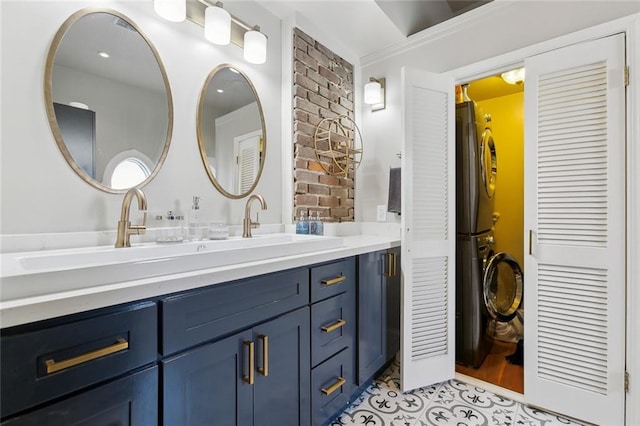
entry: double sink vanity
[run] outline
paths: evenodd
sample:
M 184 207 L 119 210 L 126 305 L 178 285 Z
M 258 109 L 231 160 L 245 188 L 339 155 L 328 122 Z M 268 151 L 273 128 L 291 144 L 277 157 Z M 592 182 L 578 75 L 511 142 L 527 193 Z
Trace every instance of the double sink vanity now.
M 240 425 L 325 424 L 351 400 L 398 351 L 399 305 L 398 240 L 394 237 L 356 235 L 339 237 L 279 233 L 169 245 L 143 243 L 127 248 L 99 247 L 2 254 L 3 276 L 0 316 L 2 322 L 1 399 L 2 425 L 82 424 L 187 425 Z
M 242 236 L 171 244 L 141 243 L 136 235 L 146 232 L 146 221 L 132 224 L 128 216 L 135 197 L 139 210 L 146 210 L 146 199 L 141 189 L 152 181 L 168 156 L 173 126 L 173 100 L 165 67 L 151 41 L 131 19 L 115 10 L 91 8 L 75 12 L 62 24 L 52 41 L 44 72 L 44 95 L 48 122 L 61 154 L 74 172 L 108 201 L 110 194 L 123 194 L 122 213 L 111 246 L 75 245 L 47 250 L 51 235 L 43 233 L 37 243 L 22 245 L 42 250 L 12 252 L 3 245 L 0 300 L 0 424 L 5 425 L 237 425 L 322 425 L 340 412 L 395 355 L 399 348 L 400 302 L 399 236 L 364 235 L 358 230 L 342 237 L 251 232 L 258 224 L 250 219 L 251 201 L 266 202 L 254 192 L 264 168 L 267 149 L 265 119 L 257 92 L 247 75 L 228 63 L 216 66 L 207 77 L 200 94 L 196 118 L 198 146 L 204 173 L 219 193 L 230 200 L 247 198 Z M 110 55 L 135 58 L 111 75 L 100 75 L 109 69 L 100 62 Z M 121 164 L 138 167 L 143 173 L 137 180 L 121 185 L 117 171 Z M 77 54 L 79 44 L 100 55 L 96 68 Z M 179 205 L 170 193 L 156 203 L 165 207 Z M 246 165 L 233 152 L 247 150 Z M 14 241 L 34 236 L 1 235 Z M 104 53 L 103 43 L 127 39 L 110 45 Z M 117 121 L 117 116 L 139 118 Z M 130 89 L 141 80 L 146 84 Z

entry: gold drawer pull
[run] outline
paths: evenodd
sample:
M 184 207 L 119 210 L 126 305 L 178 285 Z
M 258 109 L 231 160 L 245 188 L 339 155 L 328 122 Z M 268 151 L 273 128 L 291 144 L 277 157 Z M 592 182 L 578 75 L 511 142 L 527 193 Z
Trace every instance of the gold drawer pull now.
M 339 319 L 334 323 L 328 326 L 321 327 L 322 332 L 331 332 L 337 329 L 346 325 L 346 321 L 342 319 Z
M 250 385 L 254 385 L 254 374 L 255 362 L 254 345 L 254 341 L 245 340 L 243 343 L 244 346 L 248 347 L 249 355 L 249 363 L 248 368 L 249 372 L 248 375 L 243 375 L 242 380 Z
M 263 353 L 263 367 L 259 368 L 258 367 L 258 372 L 267 378 L 268 375 L 269 358 L 268 360 L 269 353 L 269 345 L 268 336 L 260 334 L 258 337 L 262 341 Z
M 56 361 L 53 359 L 49 359 L 45 361 L 46 369 L 46 373 L 50 374 L 72 367 L 91 361 L 104 356 L 125 350 L 129 348 L 129 342 L 124 339 L 119 338 L 116 343 L 78 356 L 60 361 Z
M 325 389 L 326 388 L 321 388 L 322 393 L 326 395 L 330 395 L 331 394 L 341 387 L 346 383 L 346 379 L 342 377 L 338 377 L 338 380 L 332 385 L 329 388 Z
M 332 285 L 337 284 L 346 280 L 346 276 L 342 275 L 341 276 L 330 279 L 324 280 L 321 281 L 321 283 L 328 286 Z

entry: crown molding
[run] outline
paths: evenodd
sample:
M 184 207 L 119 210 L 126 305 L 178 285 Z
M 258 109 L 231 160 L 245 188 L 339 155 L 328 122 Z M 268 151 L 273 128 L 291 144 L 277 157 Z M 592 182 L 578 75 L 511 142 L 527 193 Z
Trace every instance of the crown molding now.
M 471 24 L 487 18 L 499 11 L 512 6 L 523 0 L 493 0 L 492 2 L 462 14 L 410 36 L 404 41 L 364 56 L 360 60 L 360 64 L 363 68 L 388 59 L 392 57 L 431 43 L 465 29 Z

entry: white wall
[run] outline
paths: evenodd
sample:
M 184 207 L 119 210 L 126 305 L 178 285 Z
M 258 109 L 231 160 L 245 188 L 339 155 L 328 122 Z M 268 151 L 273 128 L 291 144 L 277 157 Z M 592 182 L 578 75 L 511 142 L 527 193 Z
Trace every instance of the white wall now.
M 244 71 L 253 82 L 263 104 L 268 139 L 275 142 L 268 144 L 265 169 L 256 191 L 264 195 L 270 207 L 260 215 L 262 223 L 281 223 L 281 145 L 276 142 L 281 140 L 281 31 L 279 19 L 251 1 L 227 5 L 230 12 L 246 22 L 259 25 L 269 38 L 267 64 L 251 66 L 242 57 L 242 50 L 235 45 L 216 46 L 204 41 L 202 28 L 190 22 L 172 23 L 163 20 L 154 13 L 152 1 L 114 1 L 80 0 L 63 2 L 43 1 L 1 1 L 0 6 L 2 52 L 1 83 L 0 212 L 0 230 L 1 234 L 47 233 L 114 230 L 120 215 L 122 194 L 110 194 L 97 190 L 86 183 L 72 171 L 57 148 L 48 124 L 44 106 L 43 81 L 45 62 L 50 44 L 60 25 L 79 8 L 100 6 L 118 10 L 137 23 L 155 45 L 164 63 L 172 90 L 174 106 L 174 121 L 172 142 L 165 164 L 153 181 L 143 188 L 147 196 L 150 212 L 180 211 L 185 212 L 190 208 L 192 195 L 202 195 L 201 220 L 224 220 L 231 224 L 240 224 L 245 200 L 228 200 L 218 193 L 209 180 L 201 162 L 196 135 L 196 109 L 201 87 L 210 71 L 221 63 L 230 63 Z M 132 220 L 137 221 L 135 206 L 132 212 Z

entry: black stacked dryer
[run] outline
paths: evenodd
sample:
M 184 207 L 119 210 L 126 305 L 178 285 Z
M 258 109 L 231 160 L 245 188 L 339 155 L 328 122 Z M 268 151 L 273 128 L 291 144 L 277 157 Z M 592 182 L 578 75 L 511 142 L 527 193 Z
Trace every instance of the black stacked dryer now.
M 456 362 L 469 366 L 476 367 L 481 365 L 492 344 L 492 331 L 486 329 L 492 325 L 485 304 L 483 290 L 483 275 L 485 266 L 494 253 L 494 244 L 492 228 L 495 202 L 493 198 L 497 175 L 497 162 L 495 146 L 489 125 L 489 119 L 484 117 L 482 112 L 473 101 L 456 104 L 456 227 L 457 231 L 456 268 Z

